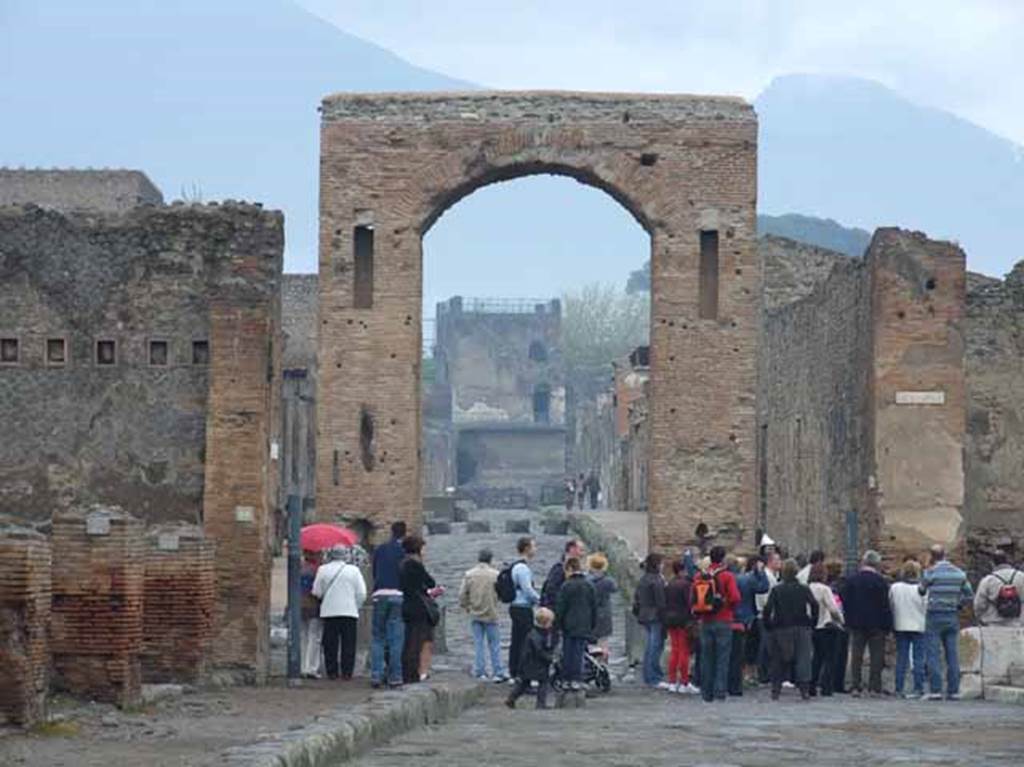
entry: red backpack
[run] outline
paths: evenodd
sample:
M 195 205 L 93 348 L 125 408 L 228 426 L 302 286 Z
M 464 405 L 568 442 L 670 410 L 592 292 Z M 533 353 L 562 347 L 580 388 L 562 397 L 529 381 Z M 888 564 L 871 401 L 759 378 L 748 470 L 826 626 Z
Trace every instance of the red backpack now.
M 994 604 L 998 615 L 1002 618 L 1009 619 L 1015 619 L 1020 617 L 1022 612 L 1022 605 L 1020 593 L 1014 584 L 1014 578 L 1018 570 L 1013 570 L 1008 581 L 995 573 L 992 574 L 1003 584 L 998 591 Z

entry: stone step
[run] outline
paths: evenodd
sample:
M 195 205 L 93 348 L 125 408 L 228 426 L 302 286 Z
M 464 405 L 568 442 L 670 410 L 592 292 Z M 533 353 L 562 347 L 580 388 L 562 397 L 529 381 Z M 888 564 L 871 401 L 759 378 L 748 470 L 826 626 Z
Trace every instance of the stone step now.
M 985 699 L 989 701 L 1014 704 L 1020 705 L 1024 705 L 1024 687 L 1015 687 L 1000 685 L 985 685 Z

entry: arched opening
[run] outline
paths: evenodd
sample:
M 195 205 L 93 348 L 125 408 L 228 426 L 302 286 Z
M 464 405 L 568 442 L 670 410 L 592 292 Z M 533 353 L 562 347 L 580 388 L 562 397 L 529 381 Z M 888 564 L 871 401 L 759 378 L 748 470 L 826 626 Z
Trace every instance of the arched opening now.
M 590 171 L 557 165 L 523 164 L 489 171 L 437 197 L 423 224 L 423 329 L 421 471 L 424 496 L 440 495 L 451 485 L 483 505 L 502 505 L 510 500 L 537 506 L 543 498 L 562 498 L 565 476 L 596 476 L 604 506 L 619 509 L 646 502 L 646 486 L 624 486 L 621 443 L 647 444 L 633 436 L 646 427 L 639 415 L 632 427 L 619 431 L 616 371 L 632 370 L 630 354 L 649 340 L 650 306 L 648 294 L 626 293 L 629 276 L 651 257 L 650 224 L 640 209 Z M 637 383 L 634 400 L 646 391 Z

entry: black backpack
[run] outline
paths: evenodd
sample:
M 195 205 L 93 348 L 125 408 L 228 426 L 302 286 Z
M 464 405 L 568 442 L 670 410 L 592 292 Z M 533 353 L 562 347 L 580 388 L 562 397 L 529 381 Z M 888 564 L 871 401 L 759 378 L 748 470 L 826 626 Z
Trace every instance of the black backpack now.
M 1014 583 L 1014 577 L 1018 571 L 1014 570 L 1011 574 L 1009 581 L 1005 580 L 997 574 L 992 574 L 1002 583 L 994 603 L 997 613 L 1001 618 L 1010 619 L 1020 618 L 1022 611 L 1022 604 L 1020 594 Z
M 510 564 L 505 565 L 499 573 L 495 582 L 495 590 L 500 601 L 504 603 L 510 603 L 514 601 L 516 594 L 516 587 L 513 579 L 512 572 L 513 568 L 518 564 L 523 563 L 525 560 L 520 559 Z

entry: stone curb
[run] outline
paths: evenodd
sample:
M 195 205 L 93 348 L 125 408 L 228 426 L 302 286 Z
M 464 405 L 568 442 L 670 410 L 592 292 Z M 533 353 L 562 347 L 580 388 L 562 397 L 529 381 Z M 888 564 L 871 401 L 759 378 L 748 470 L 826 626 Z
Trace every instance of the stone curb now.
M 353 759 L 399 735 L 425 725 L 441 722 L 459 715 L 463 710 L 480 701 L 484 694 L 485 684 L 475 684 L 464 687 L 439 683 L 399 691 L 375 693 L 369 702 L 348 707 L 321 717 L 315 723 L 292 732 L 282 733 L 261 742 L 227 749 L 221 755 L 220 764 L 254 767 L 328 767 Z

